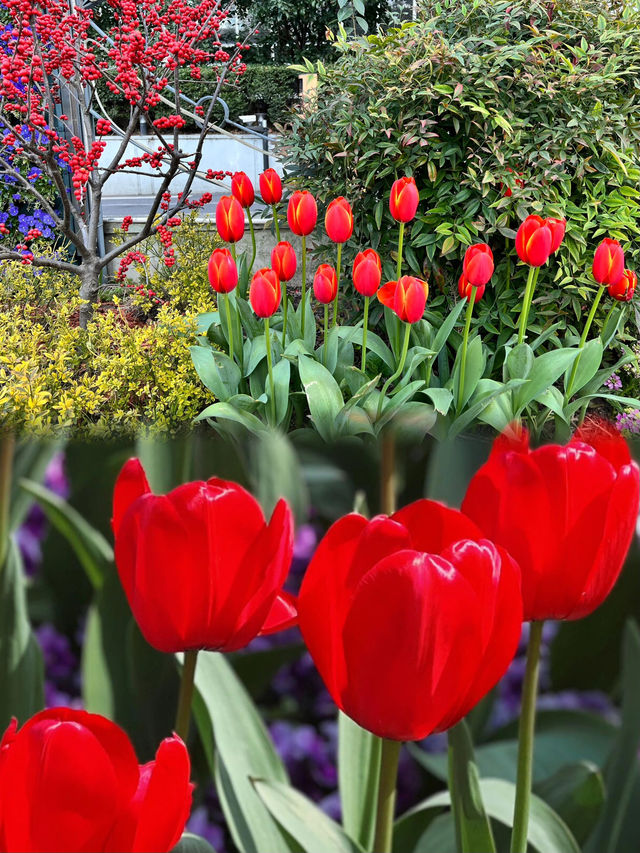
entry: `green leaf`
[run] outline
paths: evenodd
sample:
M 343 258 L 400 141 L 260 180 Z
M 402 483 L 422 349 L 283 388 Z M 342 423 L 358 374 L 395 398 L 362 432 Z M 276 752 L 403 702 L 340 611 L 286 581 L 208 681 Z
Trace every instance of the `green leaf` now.
M 177 845 L 172 849 L 171 853 L 217 853 L 211 844 L 203 838 L 191 833 L 185 832 L 181 837 Z
M 445 388 L 426 388 L 423 392 L 426 396 L 430 398 L 437 412 L 443 415 L 447 414 L 453 401 L 453 396 L 450 390 Z
M 306 519 L 309 505 L 309 496 L 302 472 L 299 459 L 287 435 L 278 430 L 271 429 L 264 431 L 250 447 L 250 473 L 254 491 L 265 513 L 269 518 L 279 498 L 286 498 L 300 524 Z
M 454 306 L 449 314 L 439 328 L 431 347 L 437 356 L 442 348 L 446 343 L 463 309 L 467 305 L 466 300 L 459 300 Z
M 461 853 L 476 853 L 481 850 L 487 853 L 495 853 L 495 844 L 490 824 L 483 802 L 478 771 L 474 760 L 472 739 L 467 724 L 463 720 L 448 731 L 450 755 L 450 764 L 449 785 L 454 806 L 453 812 L 457 836 L 460 842 Z
M 636 623 L 630 619 L 625 626 L 622 657 L 622 693 L 623 697 L 621 726 L 611 755 L 608 759 L 604 774 L 607 797 L 602 816 L 586 848 L 589 853 L 614 853 L 617 849 L 617 844 L 626 811 L 630 806 L 630 797 L 638 767 L 638 751 L 640 747 L 640 681 L 638 677 L 638 663 L 640 659 L 640 632 Z
M 280 359 L 273 368 L 273 373 L 276 407 L 276 423 L 279 425 L 289 426 L 286 422 L 289 411 L 290 401 L 290 372 L 291 366 L 289 361 L 285 359 Z
M 43 485 L 24 479 L 19 484 L 29 495 L 39 503 L 50 523 L 63 535 L 74 551 L 94 589 L 99 589 L 102 584 L 106 568 L 114 559 L 112 547 L 102 534 L 88 523 L 79 512 L 69 505 L 66 501 Z
M 335 432 L 335 421 L 344 404 L 343 398 L 338 385 L 331 373 L 321 363 L 301 354 L 298 359 L 298 367 L 300 378 L 306 394 L 312 420 L 317 431 L 325 441 L 331 441 Z
M 381 415 L 375 423 L 376 432 L 380 432 L 381 429 L 391 422 L 402 409 L 424 386 L 423 380 L 415 380 L 404 387 L 385 402 Z
M 526 343 L 520 343 L 507 354 L 506 363 L 507 378 L 516 379 L 526 379 L 530 373 L 534 360 L 533 349 Z
M 249 356 L 245 363 L 244 376 L 247 377 L 251 375 L 262 360 L 266 359 L 266 336 L 263 334 L 254 337 L 250 344 Z
M 222 352 L 204 347 L 192 346 L 190 351 L 196 372 L 203 383 L 220 401 L 224 402 L 237 393 L 241 377 L 241 371 L 237 364 Z
M 42 655 L 39 645 L 32 631 L 28 615 L 26 589 L 21 556 L 16 542 L 11 539 L 4 565 L 0 569 L 0 728 L 3 733 L 14 716 L 21 725 L 44 706 L 44 675 Z
M 392 352 L 379 336 L 369 330 L 367 337 L 367 350 L 378 356 L 385 364 L 392 373 L 395 368 L 395 361 Z M 350 326 L 336 326 L 338 337 L 349 340 L 354 344 L 362 346 L 363 335 L 363 331 L 362 327 Z
M 231 421 L 239 424 L 254 434 L 258 434 L 267 427 L 254 415 L 226 402 L 219 403 L 215 403 L 203 410 L 194 420 L 194 422 L 210 419 L 218 419 Z
M 514 411 L 516 415 L 524 409 L 536 397 L 556 382 L 559 378 L 573 363 L 579 350 L 570 348 L 550 351 L 536 357 L 525 384 L 519 389 L 515 396 Z
M 572 389 L 572 394 L 580 390 L 593 378 L 600 367 L 602 361 L 603 351 L 603 343 L 599 336 L 586 343 L 581 352 Z M 565 373 L 565 380 L 564 384 L 566 390 L 571 370 L 569 368 Z
M 338 724 L 338 776 L 343 825 L 346 833 L 360 844 L 364 849 L 369 850 L 372 844 L 377 803 L 381 740 L 360 727 L 343 713 L 339 711 Z
M 48 441 L 31 438 L 19 442 L 14 450 L 12 491 L 10 501 L 10 517 L 9 522 L 10 530 L 15 530 L 23 523 L 32 504 L 32 497 L 19 486 L 20 480 L 25 479 L 36 482 L 41 482 L 52 459 L 64 446 L 64 441 Z
M 262 802 L 251 782 L 252 777 L 287 784 L 287 775 L 254 704 L 222 654 L 200 651 L 196 667 L 195 682 L 201 701 L 194 706 L 196 721 L 204 743 L 215 742 L 217 758 L 220 762 L 219 777 L 225 784 L 217 786 L 223 809 L 234 843 L 242 853 L 264 853 L 268 851 L 287 851 L 291 849 L 280 829 Z
M 253 784 L 263 802 L 284 830 L 298 842 L 306 853 L 362 853 L 363 849 L 345 833 L 339 825 L 332 820 L 305 796 L 287 785 L 273 781 L 254 779 Z
M 464 386 L 462 392 L 460 409 L 462 409 L 470 399 L 474 392 L 484 372 L 486 365 L 486 359 L 480 336 L 476 336 L 468 343 Z M 456 362 L 452 376 L 453 387 L 457 388 L 459 380 L 461 354 L 462 350 L 459 350 L 459 355 Z
M 510 380 L 505 384 L 498 383 L 498 387 L 476 400 L 471 401 L 471 405 L 459 416 L 450 425 L 447 432 L 447 437 L 452 438 L 459 434 L 471 424 L 489 404 L 493 400 L 497 397 L 520 387 L 526 380 Z
M 579 844 L 584 844 L 594 828 L 605 801 L 605 791 L 603 779 L 598 767 L 591 763 L 583 762 L 564 766 L 549 778 L 536 785 L 535 793 L 549 805 L 568 825 Z

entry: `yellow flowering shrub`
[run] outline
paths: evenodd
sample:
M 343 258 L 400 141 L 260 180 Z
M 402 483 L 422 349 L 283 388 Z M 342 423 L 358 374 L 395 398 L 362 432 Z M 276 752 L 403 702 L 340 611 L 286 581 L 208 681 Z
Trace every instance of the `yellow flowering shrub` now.
M 69 432 L 89 438 L 132 435 L 145 431 L 173 433 L 188 427 L 194 418 L 212 399 L 195 372 L 188 347 L 195 342 L 197 314 L 214 306 L 210 291 L 192 282 L 206 282 L 206 261 L 200 248 L 190 264 L 185 262 L 164 278 L 164 295 L 181 292 L 181 299 L 168 299 L 154 309 L 150 318 L 145 318 L 132 300 L 114 296 L 111 304 L 99 306 L 85 332 L 78 327 L 78 280 L 74 276 L 51 270 L 39 270 L 19 264 L 3 264 L 0 270 L 0 427 L 40 435 Z

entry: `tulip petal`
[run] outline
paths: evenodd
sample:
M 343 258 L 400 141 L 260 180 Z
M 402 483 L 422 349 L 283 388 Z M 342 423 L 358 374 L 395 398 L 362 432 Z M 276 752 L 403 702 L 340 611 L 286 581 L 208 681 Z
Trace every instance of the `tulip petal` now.
M 277 596 L 259 633 L 260 636 L 268 635 L 291 628 L 297 623 L 298 619 L 297 604 L 297 598 L 285 590 L 281 590 Z
M 441 553 L 445 548 L 462 539 L 480 540 L 483 536 L 479 527 L 461 512 L 436 501 L 425 499 L 421 499 L 406 506 L 392 515 L 392 519 L 405 527 L 410 533 L 410 547 L 416 550 L 431 553 Z
M 139 497 L 151 491 L 146 475 L 139 459 L 131 458 L 125 464 L 119 474 L 114 487 L 112 527 L 114 534 L 117 535 L 123 516 L 131 504 Z
M 388 282 L 379 288 L 376 295 L 379 301 L 384 305 L 395 311 L 395 294 L 397 287 L 397 282 Z

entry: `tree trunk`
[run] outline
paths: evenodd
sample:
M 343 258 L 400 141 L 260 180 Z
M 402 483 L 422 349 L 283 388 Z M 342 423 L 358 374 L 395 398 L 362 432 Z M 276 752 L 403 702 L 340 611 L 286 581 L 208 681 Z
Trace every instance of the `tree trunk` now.
M 99 283 L 99 274 L 97 266 L 91 263 L 83 262 L 80 267 L 80 276 L 81 282 L 79 294 L 81 299 L 86 300 L 80 307 L 79 325 L 81 329 L 86 329 L 87 325 L 93 314 L 93 306 L 98 301 Z

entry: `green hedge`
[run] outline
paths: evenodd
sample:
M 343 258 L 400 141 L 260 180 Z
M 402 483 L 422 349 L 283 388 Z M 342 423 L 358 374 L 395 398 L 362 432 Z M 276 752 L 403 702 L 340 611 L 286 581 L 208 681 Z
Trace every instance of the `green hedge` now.
M 222 86 L 221 96 L 229 107 L 231 119 L 237 122 L 240 115 L 253 114 L 259 111 L 265 111 L 270 125 L 283 123 L 288 120 L 291 107 L 297 102 L 298 82 L 298 73 L 284 66 L 274 65 L 248 65 L 244 74 L 238 78 L 237 83 Z M 194 81 L 187 77 L 182 81 L 182 92 L 195 101 L 214 91 L 216 83 L 216 70 L 203 68 L 201 81 Z M 109 92 L 103 84 L 99 89 L 100 97 L 108 113 L 122 125 L 128 121 L 129 109 L 123 98 Z M 161 105 L 150 113 L 151 120 L 174 111 L 170 108 Z M 224 113 L 219 105 L 214 110 L 214 120 L 219 121 Z M 195 132 L 197 126 L 190 121 L 185 128 L 185 132 Z

